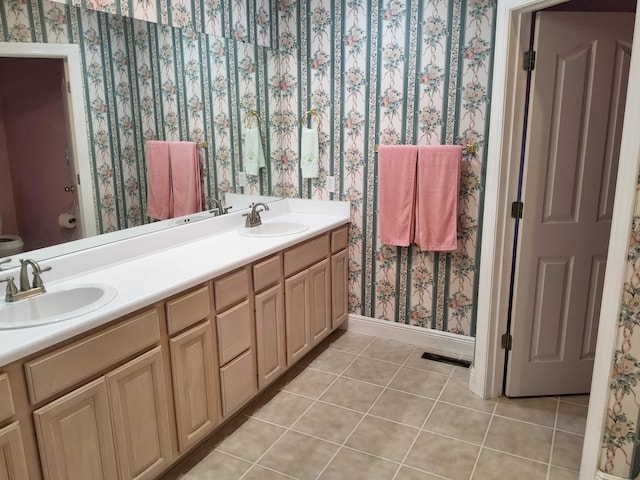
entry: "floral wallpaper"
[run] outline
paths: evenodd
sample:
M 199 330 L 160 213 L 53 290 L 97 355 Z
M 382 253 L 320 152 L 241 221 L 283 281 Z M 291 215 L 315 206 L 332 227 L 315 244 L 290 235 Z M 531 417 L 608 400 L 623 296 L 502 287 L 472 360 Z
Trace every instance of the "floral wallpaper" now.
M 494 0 L 311 0 L 307 2 L 278 1 L 278 37 L 282 110 L 274 125 L 282 135 L 282 149 L 274 159 L 274 194 L 287 196 L 300 195 L 308 198 L 349 200 L 352 204 L 352 226 L 350 234 L 349 302 L 352 313 L 471 336 L 475 333 L 474 318 L 484 163 L 484 142 L 488 126 L 490 84 L 495 8 Z M 376 144 L 475 144 L 478 148 L 477 154 L 464 156 L 459 211 L 459 243 L 455 253 L 424 252 L 415 246 L 404 248 L 382 245 L 377 236 L 377 212 Z M 320 178 L 302 181 L 297 170 L 298 134 L 301 122 L 320 129 Z M 335 177 L 336 192 L 327 189 L 327 176 Z M 319 115 L 303 116 L 313 107 Z
M 257 110 L 263 120 L 279 110 L 279 94 L 268 87 L 279 70 L 277 57 L 267 48 L 197 32 L 42 0 L 23 1 L 11 0 L 0 4 L 0 39 L 12 42 L 50 42 L 75 43 L 79 45 L 86 75 L 84 89 L 94 186 L 97 193 L 98 231 L 103 233 L 146 223 L 146 178 L 144 162 L 144 141 L 149 139 L 186 140 L 208 143 L 209 147 L 199 151 L 205 168 L 204 189 L 206 197 L 221 197 L 224 192 L 239 190 L 237 183 L 238 173 L 242 171 L 242 144 L 243 116 L 250 110 Z M 244 193 L 267 194 L 271 190 L 270 173 L 264 169 L 261 176 L 249 177 Z M 260 124 L 267 157 L 278 140 L 268 121 Z
M 619 318 L 617 343 L 609 386 L 610 396 L 607 411 L 600 467 L 605 472 L 625 478 L 635 478 L 640 472 L 640 453 L 638 445 L 640 441 L 639 427 L 640 421 L 640 340 L 640 262 L 640 177 L 639 175 L 632 228 L 627 257 L 627 265 Z

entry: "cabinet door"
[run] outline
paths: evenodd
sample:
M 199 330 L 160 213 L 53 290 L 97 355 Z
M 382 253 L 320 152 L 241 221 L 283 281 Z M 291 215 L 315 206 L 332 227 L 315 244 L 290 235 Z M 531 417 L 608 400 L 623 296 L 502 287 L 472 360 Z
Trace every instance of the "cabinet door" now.
M 113 426 L 118 462 L 120 480 L 156 478 L 172 460 L 167 399 L 167 392 L 165 386 L 165 375 L 160 346 L 140 356 L 112 372 L 106 375 L 107 382 L 112 411 Z
M 222 404 L 223 416 L 227 417 L 243 405 L 257 393 L 257 380 L 255 356 L 253 348 L 248 350 L 230 362 L 220 369 L 220 377 Z
M 102 377 L 33 412 L 39 446 L 44 477 L 47 480 L 73 480 L 100 479 L 109 480 L 117 478 L 116 461 L 110 420 L 107 389 Z
M 284 297 L 282 284 L 278 284 L 273 287 L 255 296 L 257 352 L 258 384 L 260 391 L 283 373 L 287 366 L 286 359 L 285 328 L 283 299 Z
M 332 322 L 332 328 L 335 329 L 347 319 L 348 315 L 348 250 L 345 249 L 333 255 L 331 261 Z
M 331 332 L 331 295 L 330 272 L 330 264 L 329 259 L 326 259 L 309 268 L 309 292 L 311 345 L 315 346 Z
M 0 430 L 0 479 L 5 480 L 24 480 L 28 479 L 26 460 L 22 440 L 19 423 L 15 422 L 1 429 Z
M 179 450 L 183 452 L 203 438 L 218 425 L 218 390 L 216 386 L 217 381 L 217 363 L 214 356 L 213 339 L 211 321 L 209 320 L 170 340 L 170 348 L 172 365 L 173 387 L 174 392 Z
M 285 309 L 286 331 L 287 357 L 287 362 L 289 367 L 311 349 L 310 320 L 309 312 L 310 308 L 309 299 L 309 276 L 308 269 L 285 280 Z

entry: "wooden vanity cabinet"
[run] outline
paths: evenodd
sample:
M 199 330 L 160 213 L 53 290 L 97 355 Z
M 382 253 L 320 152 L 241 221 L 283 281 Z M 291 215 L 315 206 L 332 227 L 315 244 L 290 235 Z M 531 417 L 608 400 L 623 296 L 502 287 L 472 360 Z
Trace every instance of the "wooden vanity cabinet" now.
M 334 330 L 340 326 L 348 317 L 348 270 L 349 266 L 348 259 L 348 226 L 344 226 L 331 232 L 331 279 L 332 329 Z
M 255 328 L 255 320 L 250 281 L 251 277 L 251 267 L 247 266 L 230 273 L 221 278 L 213 281 L 216 313 L 215 320 L 218 352 L 222 414 L 223 418 L 227 418 L 254 397 L 258 390 L 256 363 Z
M 169 418 L 169 381 L 160 344 L 160 309 L 153 308 L 109 328 L 24 364 L 31 396 L 43 394 L 53 395 L 67 386 L 85 382 L 87 369 L 100 376 L 35 410 L 33 415 L 39 447 L 44 478 L 49 479 L 154 479 L 173 462 L 171 422 Z M 75 367 L 74 363 L 87 351 L 93 352 L 89 366 Z M 67 372 L 39 385 L 39 379 L 47 372 L 53 372 L 60 368 Z M 135 357 L 114 368 L 110 364 L 113 358 L 130 358 Z M 141 339 L 132 342 L 128 335 L 139 330 Z M 139 345 L 152 344 L 151 349 Z M 110 366 L 111 370 L 100 373 Z
M 285 295 L 285 305 L 287 360 L 289 366 L 296 362 L 331 332 L 331 297 L 329 253 L 329 235 L 325 234 L 292 248 L 284 253 Z
M 12 420 L 16 413 L 9 378 L 7 374 L 2 373 L 0 376 L 0 479 L 5 480 L 20 480 L 29 478 L 20 422 Z
M 253 282 L 255 294 L 254 298 L 255 308 L 257 365 L 259 390 L 263 390 L 284 372 L 287 367 L 284 306 L 284 295 L 282 265 L 282 256 L 279 254 L 268 258 L 253 265 Z
M 179 452 L 185 452 L 214 430 L 220 422 L 220 400 L 218 373 L 217 348 L 213 328 L 210 287 L 206 285 L 190 292 L 182 294 L 166 303 L 168 331 L 170 335 L 169 339 Z

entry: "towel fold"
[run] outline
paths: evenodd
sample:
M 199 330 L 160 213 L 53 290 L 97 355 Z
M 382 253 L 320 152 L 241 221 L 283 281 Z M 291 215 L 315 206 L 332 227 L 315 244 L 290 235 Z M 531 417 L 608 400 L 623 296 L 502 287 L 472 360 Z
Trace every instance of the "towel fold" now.
M 441 146 L 418 146 L 418 160 L 417 175 L 415 241 L 422 251 L 452 251 L 457 249 L 457 213 L 462 153 L 462 146 L 443 145 Z
M 177 217 L 198 212 L 202 210 L 200 171 L 200 163 L 196 143 L 194 142 L 170 142 L 169 146 L 172 180 L 173 204 L 173 212 L 172 217 Z
M 152 219 L 163 220 L 202 211 L 200 167 L 200 163 L 195 142 L 146 141 L 147 181 L 147 215 Z
M 319 175 L 319 152 L 318 131 L 315 129 L 311 129 L 303 127 L 301 131 L 300 167 L 301 167 L 302 178 L 317 178 Z
M 171 187 L 171 171 L 169 149 L 169 143 L 162 141 L 146 141 L 147 199 L 147 214 L 150 218 L 161 220 L 170 218 L 173 210 Z
M 380 145 L 378 153 L 378 213 L 379 235 L 382 242 L 389 245 L 404 246 L 410 245 L 414 237 L 414 212 L 418 147 L 411 145 Z
M 259 175 L 259 169 L 266 165 L 264 156 L 259 128 L 245 128 L 244 157 L 245 174 L 255 176 Z

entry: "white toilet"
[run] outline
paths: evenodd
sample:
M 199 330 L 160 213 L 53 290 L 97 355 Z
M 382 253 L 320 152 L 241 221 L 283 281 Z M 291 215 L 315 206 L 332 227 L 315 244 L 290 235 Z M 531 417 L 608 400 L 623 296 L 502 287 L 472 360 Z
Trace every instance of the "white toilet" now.
M 10 256 L 22 252 L 24 244 L 20 236 L 14 235 L 2 234 L 2 217 L 0 214 L 0 258 Z

